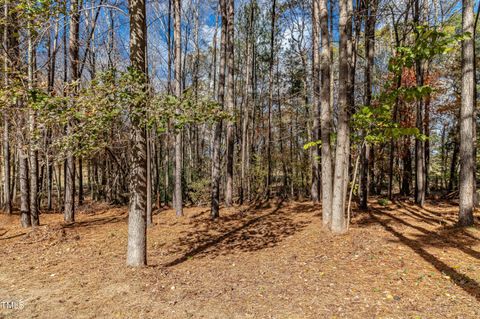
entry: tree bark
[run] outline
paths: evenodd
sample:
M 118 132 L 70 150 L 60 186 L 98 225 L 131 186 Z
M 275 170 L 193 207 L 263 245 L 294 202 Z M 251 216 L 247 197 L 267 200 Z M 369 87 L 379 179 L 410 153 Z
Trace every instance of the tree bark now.
M 29 192 L 30 198 L 30 214 L 32 227 L 39 226 L 40 222 L 39 219 L 38 196 L 38 162 L 37 139 L 35 138 L 36 122 L 36 113 L 33 109 L 29 109 L 29 132 L 30 134 L 29 139 L 30 175 L 30 188 Z M 27 73 L 28 89 L 33 90 L 34 83 L 35 55 L 35 50 L 30 21 L 27 24 L 27 45 L 28 55 L 27 66 L 28 68 Z
M 174 0 L 174 47 L 175 55 L 174 62 L 175 84 L 175 94 L 179 104 L 182 94 L 182 81 L 181 83 L 182 75 L 181 64 L 182 60 L 181 55 L 181 0 Z M 175 209 L 177 217 L 183 216 L 182 181 L 182 134 L 181 130 L 177 128 L 175 135 L 175 188 L 174 192 L 175 198 Z M 177 108 L 176 112 L 178 116 L 181 109 Z
M 220 118 L 214 125 L 212 144 L 212 171 L 211 202 L 211 218 L 214 219 L 219 217 L 220 187 L 220 174 L 221 166 L 220 149 L 222 128 L 223 124 Z M 217 100 L 220 106 L 223 107 L 225 96 L 225 75 L 226 53 L 227 29 L 226 6 L 226 0 L 220 0 L 220 4 L 219 8 L 222 19 L 221 37 L 220 44 L 220 63 L 219 68 Z
M 332 118 L 330 105 L 331 85 L 331 68 L 330 41 L 328 5 L 328 0 L 320 0 L 319 8 L 320 14 L 321 40 L 322 41 L 321 50 L 321 89 L 320 93 L 321 107 L 321 139 L 322 143 L 321 148 L 321 179 L 322 185 L 321 189 L 322 197 L 322 221 L 324 226 L 327 227 L 331 225 L 333 190 L 333 174 L 332 161 L 331 136 Z
M 132 146 L 130 180 L 130 199 L 129 208 L 128 231 L 127 265 L 135 267 L 145 266 L 147 263 L 147 252 L 146 245 L 147 241 L 146 226 L 147 174 L 146 165 L 147 158 L 146 131 L 145 127 L 138 115 L 132 117 L 131 138 Z M 130 24 L 130 58 L 132 67 L 145 76 L 142 80 L 146 81 L 146 39 L 147 35 L 146 18 L 146 11 L 145 0 L 129 0 Z M 131 105 L 132 113 L 144 113 L 144 105 L 145 101 L 141 101 L 138 105 Z
M 269 88 L 268 111 L 268 127 L 266 147 L 267 149 L 267 168 L 266 191 L 266 197 L 269 198 L 270 196 L 270 188 L 272 176 L 272 158 L 271 154 L 272 144 L 272 118 L 273 96 L 273 87 L 274 83 L 273 76 L 273 72 L 275 52 L 275 38 L 276 16 L 276 0 L 272 0 L 271 19 L 270 42 L 270 49 L 269 72 Z
M 473 0 L 463 0 L 463 15 L 462 24 L 464 33 L 469 33 L 471 36 L 463 40 L 462 45 L 462 97 L 460 111 L 460 150 L 459 154 L 460 162 L 459 191 L 459 215 L 458 224 L 461 226 L 468 226 L 474 223 L 473 215 L 474 205 L 474 168 L 475 164 L 474 153 L 475 145 L 473 136 L 475 120 L 473 116 L 474 114 L 474 95 L 475 89 L 474 60 L 474 37 L 475 33 L 474 26 Z
M 364 102 L 366 106 L 371 106 L 372 98 L 372 85 L 375 49 L 375 30 L 376 20 L 377 0 L 368 0 L 367 17 L 365 28 L 365 48 L 366 56 L 365 73 Z M 370 182 L 369 175 L 370 153 L 370 147 L 369 143 L 365 143 L 365 145 L 361 151 L 361 158 L 362 164 L 360 182 L 360 208 L 364 209 L 368 209 L 369 184 Z
M 313 109 L 312 116 L 313 114 L 312 137 L 315 143 L 320 139 L 320 110 L 321 106 L 320 95 L 320 54 L 319 50 L 320 30 L 320 7 L 319 0 L 312 0 L 312 48 L 313 52 L 312 57 L 312 71 L 313 93 Z M 311 200 L 315 203 L 319 203 L 320 173 L 319 160 L 320 155 L 319 148 L 316 144 L 312 149 L 312 167 Z
M 226 107 L 231 114 L 233 114 L 235 105 L 234 94 L 235 96 L 234 87 L 234 0 L 227 0 L 227 35 L 226 48 L 227 62 L 226 95 Z M 227 123 L 226 142 L 227 146 L 226 180 L 225 199 L 225 205 L 228 207 L 233 205 L 233 175 L 234 153 L 234 124 L 232 120 L 228 120 Z
M 3 112 L 4 122 L 3 147 L 4 155 L 4 211 L 7 215 L 12 213 L 12 201 L 10 183 L 11 178 L 10 161 L 10 144 L 9 129 L 10 127 L 8 110 Z M 8 30 L 9 26 L 9 18 L 8 1 L 5 1 L 4 6 L 4 16 L 5 22 L 3 30 L 3 46 L 5 51 L 9 53 L 9 34 Z M 8 55 L 4 53 L 4 68 L 3 72 L 4 84 L 6 88 L 9 83 L 9 62 Z
M 20 203 L 21 223 L 22 227 L 30 227 L 31 225 L 30 205 L 29 198 L 28 160 L 27 154 L 25 152 L 21 147 L 19 150 L 19 163 L 20 195 Z
M 71 83 L 75 83 L 79 78 L 79 70 L 78 66 L 79 60 L 79 22 L 80 18 L 79 7 L 79 0 L 75 0 L 71 2 L 70 15 L 69 53 L 71 76 Z M 65 176 L 65 190 L 64 194 L 65 198 L 64 205 L 64 219 L 66 223 L 71 223 L 75 222 L 75 159 L 73 155 L 73 150 L 69 150 L 67 154 Z M 67 135 L 71 133 L 73 123 L 70 121 L 67 125 L 66 131 Z M 71 88 L 73 94 L 75 94 L 77 84 L 72 84 L 75 86 Z
M 334 233 L 342 233 L 346 230 L 345 215 L 345 204 L 346 192 L 348 181 L 348 172 L 349 160 L 348 156 L 349 144 L 349 125 L 348 121 L 349 83 L 350 72 L 349 65 L 350 59 L 348 50 L 349 34 L 351 37 L 351 32 L 347 29 L 351 27 L 351 10 L 349 9 L 348 0 L 340 0 L 340 11 L 339 26 L 340 34 L 339 57 L 339 84 L 338 103 L 339 113 L 338 117 L 337 140 L 333 186 L 332 213 L 332 219 L 331 228 Z
M 242 115 L 242 130 L 241 163 L 241 175 L 240 186 L 239 203 L 243 204 L 245 197 L 245 189 L 248 183 L 246 175 L 249 174 L 248 166 L 249 162 L 248 153 L 248 132 L 250 117 L 249 119 L 249 114 L 252 91 L 252 67 L 253 63 L 252 54 L 253 28 L 254 11 L 253 0 L 251 0 L 249 4 L 248 27 L 247 31 L 246 56 L 245 81 L 244 95 L 245 103 Z
M 415 143 L 415 160 L 416 164 L 415 187 L 415 203 L 421 207 L 423 207 L 425 201 L 426 183 L 425 154 L 425 142 L 419 138 L 416 138 Z M 424 134 L 424 120 L 425 106 L 424 99 L 420 98 L 417 102 L 416 119 L 416 125 L 420 134 Z M 424 60 L 418 59 L 415 64 L 416 74 L 416 82 L 417 86 L 422 86 L 424 83 Z M 414 23 L 417 27 L 420 22 L 420 5 L 419 0 L 415 0 L 414 15 Z

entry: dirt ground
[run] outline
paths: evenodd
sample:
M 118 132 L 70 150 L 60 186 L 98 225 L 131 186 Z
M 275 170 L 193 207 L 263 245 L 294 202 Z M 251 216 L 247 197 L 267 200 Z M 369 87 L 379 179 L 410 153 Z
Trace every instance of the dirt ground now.
M 347 235 L 334 236 L 321 229 L 320 207 L 307 202 L 269 203 L 261 207 L 222 209 L 220 220 L 210 221 L 208 208 L 186 208 L 184 218 L 177 219 L 172 210 L 158 212 L 154 217 L 155 225 L 148 230 L 148 268 L 132 269 L 125 266 L 127 235 L 127 208 L 90 204 L 81 208 L 74 226 L 64 225 L 60 214 L 41 214 L 42 226 L 33 231 L 21 229 L 18 215 L 0 215 L 0 318 L 480 318 L 480 230 L 476 227 L 461 229 L 453 227 L 458 209 L 453 203 L 429 202 L 423 210 L 408 202 L 395 202 L 385 207 L 373 202 L 371 211 L 357 214 Z M 12 310 L 5 302 L 16 303 Z

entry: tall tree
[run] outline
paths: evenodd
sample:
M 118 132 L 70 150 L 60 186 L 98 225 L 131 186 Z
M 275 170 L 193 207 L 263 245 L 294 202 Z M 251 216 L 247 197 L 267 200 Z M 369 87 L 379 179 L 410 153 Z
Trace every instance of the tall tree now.
M 146 192 L 147 170 L 147 151 L 146 130 L 143 119 L 141 115 L 145 115 L 145 101 L 141 101 L 131 106 L 131 140 L 132 144 L 131 157 L 130 186 L 130 196 L 128 226 L 128 236 L 127 265 L 136 267 L 145 266 L 147 262 L 147 256 L 146 243 L 147 239 L 146 228 L 146 204 L 147 196 Z M 130 20 L 130 58 L 132 68 L 141 75 L 139 80 L 146 83 L 146 40 L 147 36 L 145 0 L 130 0 L 129 4 Z
M 475 160 L 474 155 L 476 146 L 474 142 L 473 131 L 475 123 L 474 114 L 474 98 L 475 86 L 474 63 L 474 17 L 473 0 L 463 0 L 463 18 L 462 24 L 464 33 L 469 35 L 462 43 L 462 97 L 460 111 L 460 150 L 459 203 L 459 225 L 464 226 L 472 225 L 474 221 L 473 217 L 474 203 L 474 183 L 475 179 L 474 172 Z
M 371 107 L 372 99 L 372 84 L 375 49 L 375 28 L 376 22 L 377 0 L 367 0 L 366 15 L 367 15 L 365 27 L 365 46 L 366 58 L 365 67 L 364 100 L 364 104 Z M 361 151 L 362 163 L 360 187 L 360 206 L 362 209 L 366 209 L 368 205 L 369 177 L 370 149 L 370 144 L 365 144 Z
M 331 83 L 331 66 L 330 43 L 330 35 L 328 22 L 329 18 L 328 9 L 328 0 L 320 0 L 319 6 L 320 16 L 321 39 L 322 43 L 321 48 L 321 89 L 320 93 L 321 111 L 321 170 L 322 192 L 322 217 L 324 226 L 330 225 L 332 212 L 333 184 L 332 154 L 331 143 L 331 111 L 330 107 Z
M 212 141 L 213 152 L 212 153 L 212 178 L 211 195 L 211 217 L 215 218 L 219 217 L 220 187 L 220 181 L 221 159 L 220 155 L 221 137 L 223 122 L 220 118 L 214 125 Z M 226 55 L 227 27 L 226 9 L 227 5 L 226 0 L 220 0 L 219 10 L 220 10 L 222 24 L 220 46 L 220 58 L 217 95 L 217 101 L 221 107 L 223 106 L 225 98 L 225 73 Z
M 313 114 L 312 137 L 315 142 L 319 139 L 319 128 L 321 102 L 320 99 L 320 69 L 319 71 L 320 59 L 319 45 L 320 37 L 320 0 L 312 0 L 312 48 L 313 52 L 312 57 L 312 72 L 313 94 Z M 314 203 L 318 203 L 319 199 L 320 172 L 319 163 L 319 147 L 315 145 L 312 149 L 312 173 L 311 194 L 311 198 Z
M 181 64 L 182 66 L 181 29 L 181 0 L 174 0 L 174 69 L 175 91 L 175 95 L 180 103 L 182 92 L 182 71 Z M 182 171 L 182 134 L 181 130 L 177 128 L 175 135 L 175 189 L 174 191 L 175 203 L 176 216 L 183 216 Z M 178 107 L 175 113 L 179 114 L 180 110 Z
M 415 186 L 415 203 L 421 206 L 424 206 L 426 187 L 425 144 L 424 140 L 416 137 L 415 144 L 415 159 L 416 163 Z M 424 124 L 425 102 L 423 98 L 417 100 L 416 119 L 416 125 L 420 133 L 424 134 Z M 418 58 L 415 64 L 416 80 L 418 86 L 422 86 L 424 83 L 424 61 Z M 420 25 L 420 19 L 421 11 L 420 0 L 415 0 L 414 7 L 414 25 L 416 26 Z M 418 31 L 416 31 L 417 35 L 418 38 Z
M 270 195 L 270 189 L 272 174 L 272 136 L 272 118 L 273 96 L 273 92 L 274 78 L 273 74 L 275 58 L 275 40 L 276 18 L 276 0 L 273 0 L 271 10 L 271 18 L 270 41 L 270 48 L 269 71 L 269 88 L 268 111 L 268 117 L 267 122 L 268 122 L 266 147 L 267 149 L 267 170 L 266 189 L 266 193 L 267 199 Z
M 250 118 L 249 114 L 251 101 L 252 89 L 252 66 L 253 62 L 252 55 L 252 43 L 254 36 L 253 32 L 254 32 L 253 26 L 254 12 L 253 0 L 250 0 L 248 7 L 248 15 L 246 41 L 247 41 L 245 49 L 246 53 L 245 84 L 244 93 L 245 105 L 243 106 L 242 119 L 242 130 L 241 153 L 241 167 L 240 190 L 240 196 L 239 203 L 242 204 L 245 198 L 245 190 L 248 184 L 248 179 L 247 177 L 249 169 L 248 146 L 248 133 Z
M 227 80 L 226 87 L 226 106 L 229 112 L 233 114 L 235 101 L 234 83 L 234 4 L 234 0 L 227 0 L 227 32 L 226 49 L 227 61 L 226 66 L 228 70 L 226 80 Z M 234 124 L 232 120 L 228 120 L 227 125 L 226 141 L 227 145 L 227 161 L 226 165 L 227 175 L 225 194 L 225 205 L 228 207 L 233 204 L 233 175 L 234 153 Z
M 79 77 L 79 43 L 80 5 L 78 0 L 72 0 L 70 6 L 70 22 L 69 45 L 69 56 L 71 76 L 70 82 L 71 84 L 72 96 L 76 93 Z M 67 156 L 65 166 L 65 185 L 64 216 L 65 222 L 70 223 L 75 222 L 75 159 L 72 150 L 69 150 Z M 71 133 L 73 128 L 72 127 L 73 124 L 71 120 L 67 125 L 67 134 Z
M 29 140 L 30 176 L 30 213 L 32 226 L 38 226 L 40 222 L 39 219 L 38 196 L 38 154 L 35 136 L 36 122 L 35 124 L 36 116 L 34 109 L 29 109 Z M 34 87 L 35 55 L 35 51 L 32 26 L 30 18 L 27 23 L 27 74 L 28 90 L 32 91 Z
M 3 112 L 4 128 L 3 140 L 4 172 L 4 210 L 6 214 L 11 214 L 12 210 L 11 192 L 10 183 L 11 176 L 10 163 L 10 127 L 9 116 L 8 112 Z M 2 38 L 3 45 L 5 52 L 9 52 L 9 8 L 8 3 L 9 2 L 5 1 L 3 6 L 4 16 L 4 24 Z M 3 78 L 5 87 L 9 86 L 9 62 L 8 55 L 4 53 Z
M 349 86 L 350 70 L 349 65 L 350 61 L 349 52 L 349 42 L 351 35 L 352 22 L 351 15 L 352 17 L 350 6 L 347 0 L 339 0 L 340 7 L 339 28 L 340 37 L 339 52 L 339 74 L 338 97 L 338 113 L 337 140 L 335 159 L 335 167 L 333 181 L 332 218 L 331 228 L 334 233 L 340 233 L 344 232 L 346 228 L 345 217 L 345 201 L 348 182 L 349 177 L 348 173 L 349 159 L 348 155 L 349 151 L 349 124 L 348 120 L 349 98 Z

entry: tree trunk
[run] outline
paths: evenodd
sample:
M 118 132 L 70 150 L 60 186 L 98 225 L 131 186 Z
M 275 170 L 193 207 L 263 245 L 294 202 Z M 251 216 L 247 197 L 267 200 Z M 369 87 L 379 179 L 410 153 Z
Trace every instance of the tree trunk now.
M 474 168 L 475 165 L 474 152 L 475 147 L 473 133 L 473 127 L 476 122 L 473 117 L 474 111 L 474 96 L 475 76 L 473 72 L 474 68 L 474 23 L 473 0 L 463 0 L 463 32 L 472 35 L 468 38 L 463 40 L 462 47 L 462 95 L 460 111 L 460 160 L 459 193 L 459 215 L 458 224 L 462 226 L 468 226 L 473 224 L 474 196 Z
M 348 181 L 348 170 L 349 160 L 348 156 L 349 148 L 349 127 L 348 118 L 349 86 L 348 82 L 350 75 L 349 63 L 350 59 L 348 49 L 349 35 L 352 35 L 347 28 L 351 28 L 351 10 L 349 9 L 348 0 L 340 0 L 340 11 L 339 26 L 340 34 L 339 57 L 339 84 L 338 103 L 339 113 L 338 117 L 337 140 L 333 186 L 332 213 L 332 219 L 331 228 L 334 233 L 343 233 L 346 229 L 344 203 Z
M 146 130 L 141 118 L 134 116 L 132 120 L 131 135 L 132 148 L 131 159 L 130 182 L 130 199 L 129 208 L 128 231 L 127 265 L 135 267 L 145 266 L 147 262 L 147 253 L 146 244 L 147 240 L 146 227 L 146 186 L 147 176 L 146 164 L 147 159 Z M 144 75 L 143 81 L 146 81 L 146 38 L 147 36 L 145 0 L 130 0 L 129 4 L 130 20 L 130 58 L 132 67 L 139 72 Z M 144 100 L 135 105 L 131 106 L 132 110 L 140 108 L 134 112 L 144 112 Z
M 4 155 L 4 212 L 7 214 L 11 214 L 12 210 L 12 201 L 10 183 L 11 178 L 10 163 L 10 151 L 9 128 L 9 116 L 8 111 L 3 111 L 4 123 L 3 145 Z M 5 22 L 3 30 L 3 46 L 5 51 L 9 53 L 9 44 L 8 46 L 9 38 L 8 26 L 9 18 L 8 2 L 5 0 L 4 7 L 4 16 Z M 3 72 L 4 82 L 5 87 L 7 87 L 9 83 L 9 61 L 8 56 L 6 53 L 4 56 L 4 68 Z
M 30 198 L 30 214 L 32 227 L 39 226 L 40 223 L 39 219 L 38 196 L 38 161 L 37 140 L 35 137 L 36 121 L 35 123 L 36 115 L 34 109 L 29 109 L 29 128 L 30 134 L 29 139 L 30 175 L 30 188 L 29 192 Z M 27 63 L 28 71 L 28 89 L 33 91 L 34 78 L 35 49 L 33 43 L 33 37 L 30 22 L 27 22 L 27 41 L 28 59 Z
M 415 187 L 415 203 L 421 207 L 423 207 L 425 199 L 426 184 L 425 181 L 426 176 L 425 163 L 425 142 L 419 138 L 416 138 L 415 143 L 415 160 L 416 164 Z M 416 120 L 416 125 L 420 134 L 424 134 L 424 110 L 425 104 L 423 98 L 421 98 L 417 101 Z M 418 59 L 415 64 L 416 78 L 416 82 L 417 86 L 422 86 L 424 82 L 424 60 Z M 420 5 L 419 0 L 415 0 L 414 15 L 414 23 L 417 27 L 420 22 Z
M 214 124 L 212 149 L 212 175 L 211 198 L 211 217 L 214 219 L 219 217 L 220 187 L 220 175 L 221 165 L 220 150 L 222 126 L 222 120 L 218 118 L 218 122 Z M 220 58 L 217 100 L 220 106 L 223 107 L 225 96 L 225 75 L 226 53 L 227 29 L 226 4 L 226 0 L 220 0 L 220 5 L 219 7 L 222 20 L 220 51 Z
M 322 195 L 322 215 L 323 225 L 327 228 L 331 223 L 332 212 L 333 184 L 332 152 L 330 139 L 331 135 L 332 118 L 330 105 L 331 85 L 331 69 L 330 40 L 330 34 L 328 24 L 329 17 L 328 10 L 328 0 L 320 0 L 319 8 L 320 14 L 321 39 L 322 43 L 321 48 L 321 89 L 320 93 L 321 111 L 321 178 L 322 185 L 321 189 Z
M 276 15 L 276 0 L 272 0 L 271 19 L 270 42 L 270 49 L 269 72 L 269 89 L 268 112 L 268 127 L 266 147 L 267 147 L 267 168 L 266 191 L 266 197 L 269 198 L 270 196 L 270 188 L 272 176 L 272 167 L 271 150 L 273 141 L 272 140 L 272 118 L 273 96 L 273 72 L 275 52 L 275 37 Z
M 181 78 L 182 80 L 181 63 L 182 62 L 181 55 L 181 0 L 174 0 L 174 39 L 175 57 L 174 61 L 175 85 L 175 94 L 179 104 L 182 94 L 182 85 Z M 175 133 L 175 188 L 174 192 L 175 198 L 175 210 L 177 216 L 183 216 L 182 181 L 182 133 L 179 128 Z M 177 108 L 176 112 L 178 116 L 181 110 Z
M 365 73 L 364 102 L 366 106 L 371 106 L 372 98 L 372 85 L 375 49 L 375 30 L 376 20 L 377 0 L 368 1 L 367 14 L 368 15 L 365 27 L 365 48 L 366 56 Z M 361 159 L 362 163 L 360 183 L 360 208 L 364 209 L 368 209 L 369 184 L 370 182 L 369 175 L 370 153 L 370 146 L 367 142 L 361 151 Z
M 320 36 L 320 11 L 319 0 L 312 0 L 312 48 L 313 52 L 312 57 L 312 71 L 313 93 L 313 109 L 312 116 L 313 114 L 312 137 L 315 143 L 318 141 L 320 137 L 319 125 L 321 104 L 320 97 L 320 72 L 319 68 L 320 60 L 319 44 Z M 312 149 L 312 175 L 311 194 L 311 198 L 314 203 L 318 203 L 319 201 L 320 175 L 319 160 L 320 151 L 319 153 L 319 148 L 316 144 Z
M 84 200 L 84 196 L 83 173 L 83 162 L 82 158 L 79 157 L 78 160 L 78 205 L 82 205 Z
M 70 66 L 71 70 L 71 83 L 75 83 L 79 78 L 79 70 L 78 66 L 79 60 L 79 23 L 80 17 L 78 0 L 71 1 L 70 16 L 69 53 Z M 75 159 L 73 155 L 73 151 L 69 150 L 67 154 L 65 176 L 65 187 L 64 218 L 65 222 L 70 223 L 75 222 Z M 67 125 L 67 134 L 71 133 L 73 123 L 70 121 Z M 73 88 L 73 95 L 76 92 L 76 88 Z
M 250 117 L 249 119 L 249 114 L 252 90 L 252 67 L 253 63 L 252 54 L 253 28 L 254 11 L 253 4 L 253 0 L 251 0 L 249 5 L 248 32 L 247 30 L 246 57 L 245 80 L 244 97 L 245 103 L 242 115 L 242 130 L 241 163 L 241 174 L 239 203 L 243 205 L 245 194 L 245 189 L 247 184 L 248 164 L 249 160 L 248 155 L 248 132 Z
M 29 195 L 28 160 L 27 156 L 21 147 L 19 150 L 19 167 L 20 189 L 20 203 L 21 223 L 22 227 L 31 227 L 31 221 Z
M 146 197 L 146 220 L 147 226 L 153 226 L 152 207 L 152 167 L 151 163 L 152 157 L 152 151 L 150 137 L 150 133 L 147 129 L 146 138 L 146 168 L 147 172 L 146 187 L 147 187 L 146 192 L 147 192 Z
M 226 107 L 231 114 L 233 114 L 235 105 L 234 94 L 235 96 L 234 87 L 234 0 L 227 0 L 227 33 L 226 50 L 227 62 L 226 95 Z M 233 205 L 233 175 L 234 153 L 234 124 L 232 120 L 228 120 L 227 123 L 226 142 L 227 146 L 226 180 L 225 199 L 225 205 L 228 207 Z

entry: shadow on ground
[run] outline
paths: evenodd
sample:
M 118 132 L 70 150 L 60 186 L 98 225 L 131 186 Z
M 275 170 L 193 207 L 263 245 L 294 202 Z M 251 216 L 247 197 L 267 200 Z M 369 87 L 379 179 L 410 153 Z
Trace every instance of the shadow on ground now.
M 480 284 L 475 280 L 467 275 L 460 272 L 454 265 L 450 265 L 446 262 L 427 250 L 429 247 L 457 249 L 463 253 L 475 259 L 480 259 L 480 253 L 470 247 L 478 244 L 479 239 L 470 233 L 468 229 L 456 227 L 452 224 L 453 219 L 450 213 L 447 213 L 444 219 L 442 214 L 430 211 L 413 206 L 406 205 L 397 201 L 396 204 L 399 209 L 383 208 L 371 208 L 369 212 L 361 217 L 356 223 L 360 227 L 367 227 L 375 224 L 379 225 L 394 236 L 397 241 L 410 248 L 423 259 L 429 263 L 441 273 L 447 275 L 454 283 L 479 301 L 480 301 Z M 427 227 L 435 227 L 432 229 L 427 229 Z
M 191 258 L 206 257 L 212 258 L 222 255 L 234 254 L 238 252 L 252 252 L 278 245 L 281 241 L 303 230 L 310 223 L 308 218 L 301 219 L 301 214 L 313 214 L 315 210 L 312 205 L 296 203 L 285 206 L 280 202 L 275 204 L 273 208 L 253 209 L 246 209 L 230 215 L 221 217 L 216 220 L 212 220 L 205 216 L 192 220 L 190 230 L 184 231 L 171 252 L 181 256 L 163 265 L 169 267 L 177 265 Z

